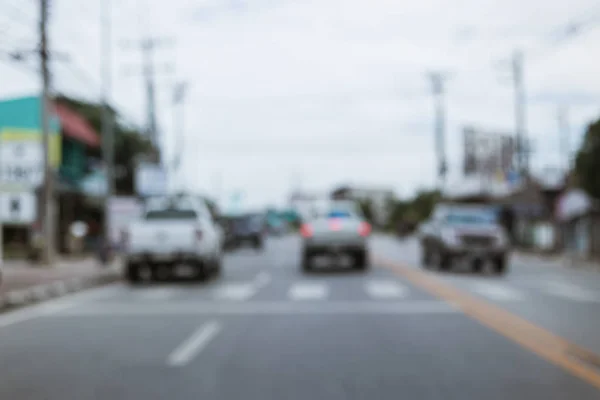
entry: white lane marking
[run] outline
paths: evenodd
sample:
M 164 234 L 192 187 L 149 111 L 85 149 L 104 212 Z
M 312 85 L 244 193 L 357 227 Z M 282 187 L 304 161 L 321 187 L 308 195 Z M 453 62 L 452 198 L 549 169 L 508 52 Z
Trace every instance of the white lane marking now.
M 398 298 L 406 296 L 407 292 L 407 288 L 405 286 L 398 283 L 394 281 L 371 281 L 366 283 L 365 289 L 370 296 L 377 299 L 383 299 Z
M 325 284 L 321 283 L 313 283 L 307 282 L 305 283 L 296 283 L 290 288 L 289 293 L 289 297 L 293 300 L 320 300 L 325 298 L 328 294 L 328 288 Z
M 82 305 L 62 312 L 53 317 L 136 316 L 177 315 L 296 315 L 300 314 L 309 315 L 319 315 L 323 314 L 332 315 L 360 315 L 364 314 L 395 315 L 443 314 L 459 312 L 460 307 L 442 301 L 432 300 L 423 300 L 425 301 L 379 302 L 370 301 L 364 302 L 326 302 L 322 303 L 280 302 L 221 303 L 216 305 L 212 302 L 161 303 L 148 307 L 128 303 L 104 305 L 96 304 Z
M 499 301 L 518 301 L 523 300 L 524 296 L 518 291 L 505 285 L 499 284 L 479 282 L 472 285 L 471 289 L 478 294 L 492 300 Z
M 141 290 L 139 292 L 135 292 L 135 296 L 145 300 L 165 300 L 174 296 L 176 291 L 175 289 L 171 288 L 154 288 Z
M 197 330 L 185 341 L 170 354 L 167 361 L 168 365 L 172 367 L 180 367 L 187 364 L 198 354 L 203 350 L 206 346 L 221 330 L 221 325 L 214 320 L 203 325 Z
M 253 296 L 256 292 L 256 288 L 253 284 L 245 283 L 231 283 L 218 287 L 215 291 L 215 297 L 219 299 L 231 300 L 238 301 L 242 301 L 247 300 Z
M 542 290 L 548 294 L 579 302 L 600 302 L 600 297 L 591 291 L 566 282 L 558 282 L 550 281 L 543 285 Z

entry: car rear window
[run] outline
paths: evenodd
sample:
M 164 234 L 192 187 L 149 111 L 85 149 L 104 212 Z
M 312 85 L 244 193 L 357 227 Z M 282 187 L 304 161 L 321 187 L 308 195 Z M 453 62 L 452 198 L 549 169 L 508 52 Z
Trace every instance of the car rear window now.
M 151 220 L 180 220 L 197 219 L 197 213 L 192 210 L 181 210 L 176 209 L 172 210 L 152 210 L 147 212 L 144 219 Z
M 495 213 L 491 212 L 479 211 L 467 212 L 469 211 L 463 211 L 459 212 L 452 212 L 448 214 L 446 218 L 446 222 L 450 224 L 492 224 L 496 223 L 497 219 Z

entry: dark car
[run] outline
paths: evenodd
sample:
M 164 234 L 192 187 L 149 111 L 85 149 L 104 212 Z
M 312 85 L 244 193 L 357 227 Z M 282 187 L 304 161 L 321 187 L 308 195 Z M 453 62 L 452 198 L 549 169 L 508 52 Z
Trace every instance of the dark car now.
M 257 249 L 263 248 L 264 242 L 265 222 L 263 216 L 259 214 L 245 214 L 243 215 L 223 217 L 224 234 L 225 238 L 225 248 L 237 248 L 245 245 L 249 245 Z

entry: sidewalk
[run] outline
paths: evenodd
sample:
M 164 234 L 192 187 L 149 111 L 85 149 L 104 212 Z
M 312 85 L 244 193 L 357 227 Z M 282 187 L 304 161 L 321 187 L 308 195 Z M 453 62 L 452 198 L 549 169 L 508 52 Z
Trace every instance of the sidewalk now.
M 39 301 L 73 292 L 101 284 L 115 281 L 120 279 L 121 274 L 118 260 L 113 265 L 102 267 L 95 258 L 89 257 L 82 259 L 59 260 L 54 267 L 37 266 L 25 261 L 8 261 L 4 263 L 2 282 L 0 286 L 0 313 L 4 309 Z

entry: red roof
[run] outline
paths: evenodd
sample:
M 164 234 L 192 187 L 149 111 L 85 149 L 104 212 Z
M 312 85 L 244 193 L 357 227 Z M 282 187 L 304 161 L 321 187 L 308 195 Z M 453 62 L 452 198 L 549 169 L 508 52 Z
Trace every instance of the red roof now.
M 78 114 L 62 104 L 54 104 L 54 110 L 60 121 L 63 132 L 64 135 L 68 137 L 92 147 L 100 147 L 100 140 L 99 136 L 86 120 Z

